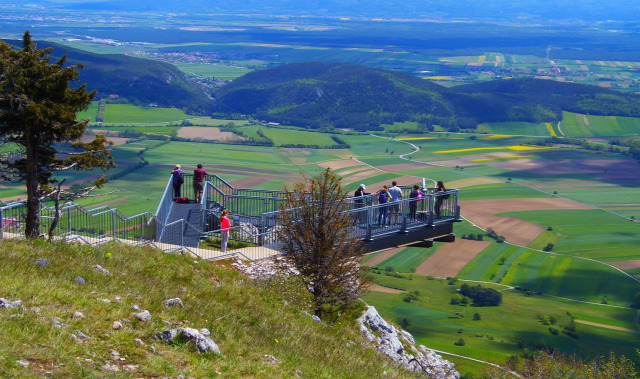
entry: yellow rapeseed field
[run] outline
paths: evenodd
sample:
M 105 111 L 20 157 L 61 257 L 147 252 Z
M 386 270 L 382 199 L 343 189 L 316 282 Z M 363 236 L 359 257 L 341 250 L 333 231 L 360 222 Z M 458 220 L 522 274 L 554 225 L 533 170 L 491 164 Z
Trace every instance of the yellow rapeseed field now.
M 436 151 L 433 153 L 443 154 L 452 153 L 467 152 L 471 151 L 494 150 L 499 150 L 503 149 L 517 151 L 537 150 L 554 148 L 552 147 L 528 146 L 517 145 L 517 146 L 490 147 L 464 149 L 454 150 Z
M 551 136 L 556 137 L 557 137 L 557 135 L 551 123 L 545 123 L 546 126 Z

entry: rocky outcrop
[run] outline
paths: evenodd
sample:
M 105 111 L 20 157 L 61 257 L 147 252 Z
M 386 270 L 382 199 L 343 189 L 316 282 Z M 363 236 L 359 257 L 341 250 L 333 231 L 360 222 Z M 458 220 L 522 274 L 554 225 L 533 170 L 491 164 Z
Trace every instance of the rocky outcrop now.
M 383 319 L 374 307 L 369 306 L 358 320 L 362 332 L 368 340 L 372 342 L 376 349 L 381 353 L 386 355 L 406 368 L 411 371 L 420 372 L 429 377 L 448 379 L 456 379 L 461 376 L 455 369 L 454 365 L 423 345 L 416 346 L 413 336 L 409 333 L 403 330 L 399 330 Z
M 196 349 L 200 352 L 212 352 L 220 354 L 219 348 L 213 340 L 209 338 L 210 332 L 206 329 L 199 330 L 192 328 L 175 328 L 156 333 L 157 338 L 165 341 L 168 343 L 172 343 L 181 339 L 185 339 L 194 342 Z

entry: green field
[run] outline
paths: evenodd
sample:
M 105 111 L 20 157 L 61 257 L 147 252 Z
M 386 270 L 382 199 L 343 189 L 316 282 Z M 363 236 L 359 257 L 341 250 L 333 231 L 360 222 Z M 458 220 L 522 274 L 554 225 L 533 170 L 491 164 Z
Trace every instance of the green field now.
M 502 135 L 515 135 L 538 136 L 548 137 L 550 134 L 544 123 L 511 122 L 499 122 L 497 123 L 482 123 L 477 126 L 477 131 L 480 133 L 484 133 Z
M 585 115 L 568 112 L 563 112 L 563 119 L 561 123 L 561 129 L 565 136 L 570 137 L 604 137 L 627 136 L 631 136 L 640 134 L 640 118 L 608 116 L 603 116 Z
M 104 123 L 126 124 L 131 123 L 153 123 L 166 122 L 164 123 L 179 121 L 191 118 L 179 109 L 172 108 L 150 107 L 142 107 L 125 104 L 106 104 L 104 118 Z
M 407 330 L 413 334 L 417 341 L 433 348 L 502 364 L 509 355 L 520 355 L 524 348 L 534 350 L 542 344 L 555 347 L 567 353 L 577 353 L 586 357 L 593 357 L 609 350 L 631 357 L 635 357 L 635 348 L 640 340 L 639 335 L 576 323 L 576 333 L 579 338 L 575 339 L 561 332 L 554 336 L 548 330 L 550 326 L 542 324 L 538 319 L 538 315 L 554 316 L 558 321 L 553 327 L 560 331 L 570 322 L 567 312 L 582 320 L 631 329 L 639 330 L 634 321 L 636 314 L 635 310 L 593 305 L 534 295 L 528 297 L 521 291 L 502 290 L 503 304 L 496 307 L 467 307 L 448 304 L 460 284 L 452 286 L 441 280 L 430 280 L 416 274 L 409 280 L 374 274 L 376 282 L 385 286 L 420 292 L 419 301 L 403 302 L 404 295 L 372 292 L 363 297 L 366 302 L 375 306 L 382 314 L 398 323 L 405 317 L 409 323 Z M 466 341 L 464 346 L 453 345 L 460 337 Z M 481 320 L 474 321 L 472 315 L 477 312 L 481 315 Z M 455 317 L 456 312 L 461 312 L 464 317 Z
M 330 134 L 288 129 L 262 128 L 264 135 L 274 141 L 277 146 L 286 145 L 316 145 L 323 147 L 335 146 L 339 144 L 332 139 Z
M 76 119 L 79 120 L 83 120 L 88 119 L 90 123 L 91 122 L 95 122 L 95 119 L 97 115 L 99 102 L 98 101 L 94 101 L 89 105 L 88 109 L 77 113 Z

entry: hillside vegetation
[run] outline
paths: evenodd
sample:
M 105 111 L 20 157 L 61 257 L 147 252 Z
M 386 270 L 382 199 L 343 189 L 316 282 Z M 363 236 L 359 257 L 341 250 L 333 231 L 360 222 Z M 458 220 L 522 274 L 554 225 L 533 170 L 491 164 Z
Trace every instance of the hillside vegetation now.
M 210 109 L 212 103 L 202 87 L 189 79 L 184 73 L 171 64 L 148 59 L 135 58 L 121 54 L 98 54 L 72 48 L 51 42 L 37 41 L 37 46 L 41 48 L 54 47 L 51 55 L 52 61 L 66 54 L 68 64 L 83 64 L 84 68 L 80 70 L 78 83 L 87 83 L 88 90 L 97 90 L 96 100 L 107 97 L 111 94 L 115 94 L 136 105 L 146 105 L 154 103 L 160 106 L 181 108 L 189 113 L 201 113 Z M 6 40 L 5 42 L 18 47 L 23 46 L 21 41 Z
M 347 63 L 308 62 L 284 65 L 247 74 L 215 92 L 217 110 L 222 113 L 237 113 L 250 114 L 260 119 L 316 128 L 329 126 L 367 130 L 379 130 L 381 124 L 392 124 L 396 122 L 415 121 L 426 131 L 436 124 L 453 131 L 462 128 L 475 128 L 477 124 L 484 122 L 553 122 L 561 120 L 563 111 L 591 114 L 623 116 L 640 116 L 640 96 L 622 93 L 593 86 L 532 79 L 512 79 L 448 88 L 437 85 L 408 74 Z
M 108 377 L 116 373 L 138 377 L 174 376 L 197 377 L 313 377 L 379 377 L 383 371 L 392 377 L 412 377 L 363 344 L 364 340 L 352 315 L 343 315 L 336 324 L 315 323 L 304 313 L 306 300 L 285 282 L 255 283 L 226 263 L 210 263 L 187 256 L 166 254 L 154 249 L 111 244 L 98 248 L 60 243 L 51 245 L 40 241 L 20 242 L 4 240 L 0 248 L 0 299 L 11 302 L 21 301 L 24 308 L 0 309 L 0 377 Z M 192 342 L 177 339 L 171 345 L 155 338 L 156 333 L 178 327 L 209 330 L 221 353 L 197 353 Z M 185 307 L 163 305 L 164 300 L 180 298 Z M 136 314 L 145 310 L 150 313 L 150 321 L 141 321 Z

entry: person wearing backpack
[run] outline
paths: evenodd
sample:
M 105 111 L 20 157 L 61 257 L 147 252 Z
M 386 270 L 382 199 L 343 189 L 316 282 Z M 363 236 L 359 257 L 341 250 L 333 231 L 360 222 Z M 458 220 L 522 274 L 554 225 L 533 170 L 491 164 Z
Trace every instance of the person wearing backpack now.
M 182 169 L 180 164 L 177 164 L 172 172 L 172 183 L 174 191 L 173 201 L 174 200 L 175 201 L 181 197 L 181 187 L 184 182 L 184 173 Z

